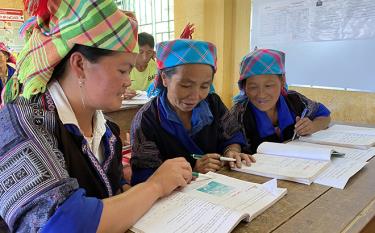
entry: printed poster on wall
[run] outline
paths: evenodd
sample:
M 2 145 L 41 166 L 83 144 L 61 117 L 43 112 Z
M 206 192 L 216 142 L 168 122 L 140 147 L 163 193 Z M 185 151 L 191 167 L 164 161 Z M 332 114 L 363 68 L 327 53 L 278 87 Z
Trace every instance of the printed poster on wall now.
M 318 41 L 331 41 L 369 39 L 375 38 L 375 0 L 253 0 L 252 33 L 252 37 L 256 42 L 269 43 L 311 42 Z
M 24 40 L 19 34 L 19 29 L 24 22 L 24 19 L 23 10 L 15 9 L 0 8 L 0 41 L 5 43 L 12 50 L 16 52 L 20 51 L 24 45 Z

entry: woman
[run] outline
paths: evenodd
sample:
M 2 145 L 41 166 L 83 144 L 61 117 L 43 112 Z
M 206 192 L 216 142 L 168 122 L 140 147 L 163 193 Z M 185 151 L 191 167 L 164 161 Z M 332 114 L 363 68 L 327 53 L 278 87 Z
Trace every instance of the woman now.
M 240 66 L 240 78 L 238 82 L 240 93 L 235 99 L 236 103 L 231 110 L 232 119 L 236 119 L 238 125 L 242 128 L 247 140 L 248 145 L 244 150 L 249 153 L 255 153 L 259 144 L 265 141 L 276 142 L 283 142 L 292 139 L 294 134 L 301 135 L 308 135 L 323 129 L 327 128 L 330 122 L 330 111 L 323 104 L 315 102 L 294 91 L 287 91 L 287 87 L 285 79 L 285 55 L 283 52 L 269 49 L 257 49 L 244 57 Z
M 16 61 L 12 54 L 11 54 L 6 46 L 3 42 L 0 42 L 0 94 L 2 90 L 6 83 L 14 73 L 15 72 L 15 68 Z M 1 105 L 1 100 L 0 103 Z
M 131 132 L 132 154 L 131 163 L 133 175 L 131 183 L 134 185 L 147 179 L 165 160 L 179 156 L 183 156 L 191 165 L 194 171 L 205 173 L 209 171 L 218 171 L 221 167 L 221 155 L 236 159 L 236 164 L 239 168 L 243 159 L 248 166 L 253 160 L 251 156 L 241 153 L 241 145 L 245 144 L 244 138 L 239 129 L 227 124 L 229 115 L 227 109 L 218 95 L 209 92 L 216 68 L 216 49 L 214 45 L 208 42 L 183 39 L 162 42 L 157 45 L 157 64 L 159 73 L 155 80 L 160 91 L 158 95 L 140 109 L 132 123 Z M 231 167 L 235 166 L 234 162 L 230 162 Z
M 175 189 L 190 182 L 192 175 L 191 165 L 182 158 L 167 161 L 148 180 L 125 193 L 121 193 L 121 143 L 118 126 L 105 119 L 101 111 L 119 109 L 123 94 L 130 83 L 129 74 L 137 57 L 137 27 L 136 22 L 117 9 L 116 5 L 110 0 L 78 1 L 69 0 L 41 1 L 38 7 L 27 3 L 37 15 L 37 25 L 25 47 L 20 54 L 16 73 L 7 84 L 3 97 L 6 103 L 0 111 L 0 129 L 1 133 L 0 148 L 0 214 L 12 232 L 124 232 L 138 220 L 152 205 L 156 200 L 170 193 Z

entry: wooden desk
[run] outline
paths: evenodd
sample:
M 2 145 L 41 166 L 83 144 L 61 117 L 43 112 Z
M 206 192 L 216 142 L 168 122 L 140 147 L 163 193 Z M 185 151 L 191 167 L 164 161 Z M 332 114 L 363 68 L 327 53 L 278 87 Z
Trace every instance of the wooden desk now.
M 143 105 L 134 105 L 124 108 L 119 109 L 121 110 L 110 112 L 106 112 L 105 114 L 109 119 L 117 124 L 120 128 L 120 136 L 123 142 L 126 140 L 126 133 L 130 131 L 131 125 L 131 123 L 135 115 L 142 106 Z
M 279 187 L 288 188 L 288 194 L 248 224 L 240 222 L 233 232 L 239 233 L 262 232 L 292 233 L 299 232 L 333 233 L 340 232 L 375 232 L 374 224 L 375 208 L 375 157 L 363 169 L 350 179 L 344 190 L 337 189 L 315 184 L 309 186 L 286 181 L 278 181 Z M 270 180 L 267 178 L 261 177 L 239 172 L 229 171 L 224 171 L 220 173 L 244 180 L 260 183 Z

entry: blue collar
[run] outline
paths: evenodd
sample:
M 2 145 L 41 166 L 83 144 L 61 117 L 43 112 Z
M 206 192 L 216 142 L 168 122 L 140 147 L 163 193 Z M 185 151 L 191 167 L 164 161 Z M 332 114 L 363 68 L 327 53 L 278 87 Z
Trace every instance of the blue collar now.
M 264 138 L 271 135 L 275 134 L 275 128 L 272 123 L 270 118 L 269 118 L 265 112 L 260 110 L 249 101 L 248 100 L 248 105 L 251 109 L 255 116 L 258 131 L 261 138 Z M 281 132 L 280 136 L 282 140 L 283 137 L 283 130 L 292 124 L 295 124 L 295 115 L 289 108 L 284 98 L 281 94 L 276 104 L 277 109 L 278 113 L 278 126 Z
M 209 108 L 208 104 L 206 100 L 204 100 L 196 107 L 193 110 L 191 124 L 192 122 L 192 130 L 190 134 L 184 127 L 182 122 L 177 115 L 175 111 L 172 110 L 168 103 L 165 90 L 163 93 L 157 97 L 158 102 L 159 104 L 157 106 L 159 114 L 161 127 L 165 130 L 170 134 L 176 137 L 177 140 L 191 153 L 199 154 L 203 154 L 203 152 L 191 137 L 198 132 L 206 125 L 210 124 L 213 120 L 213 116 Z
M 213 122 L 213 116 L 208 104 L 207 100 L 203 100 L 194 108 L 192 112 L 191 123 L 191 132 L 188 134 L 194 135 L 200 131 L 204 126 L 209 125 Z M 166 119 L 175 123 L 183 126 L 183 124 L 177 114 L 170 106 L 167 99 L 167 93 L 165 90 L 161 95 L 160 101 L 161 105 L 161 106 L 165 112 L 166 116 Z

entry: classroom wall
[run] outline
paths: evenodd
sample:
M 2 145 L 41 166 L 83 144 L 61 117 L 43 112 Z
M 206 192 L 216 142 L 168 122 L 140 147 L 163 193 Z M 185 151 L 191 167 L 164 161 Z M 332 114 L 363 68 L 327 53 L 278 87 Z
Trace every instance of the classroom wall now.
M 217 63 L 218 69 L 214 81 L 216 92 L 221 96 L 223 101 L 227 106 L 231 106 L 232 96 L 238 91 L 237 86 L 239 64 L 241 59 L 249 49 L 249 31 L 246 26 L 250 24 L 250 0 L 188 0 L 190 1 L 175 0 L 175 7 L 174 11 L 175 19 L 175 38 L 179 37 L 183 29 L 188 22 L 195 24 L 195 31 L 192 39 L 208 41 L 214 43 L 217 47 L 217 51 L 218 59 Z
M 175 7 L 174 11 L 175 19 L 175 30 L 177 39 L 185 25 L 189 22 L 196 24 L 196 31 L 193 35 L 193 39 L 206 40 L 215 43 L 218 49 L 218 71 L 215 77 L 214 83 L 217 93 L 222 97 L 223 101 L 228 107 L 232 106 L 232 97 L 238 93 L 237 81 L 239 76 L 239 65 L 242 58 L 249 50 L 250 20 L 250 0 L 191 0 L 187 1 L 175 0 Z M 310 98 L 323 103 L 331 110 L 333 121 L 337 121 L 368 124 L 375 124 L 375 93 L 344 91 L 314 88 L 296 87 L 292 86 L 288 88 L 298 91 Z
M 19 9 L 24 10 L 23 1 L 21 0 L 0 0 L 0 8 L 8 8 Z M 28 15 L 24 13 L 25 19 L 27 19 Z

